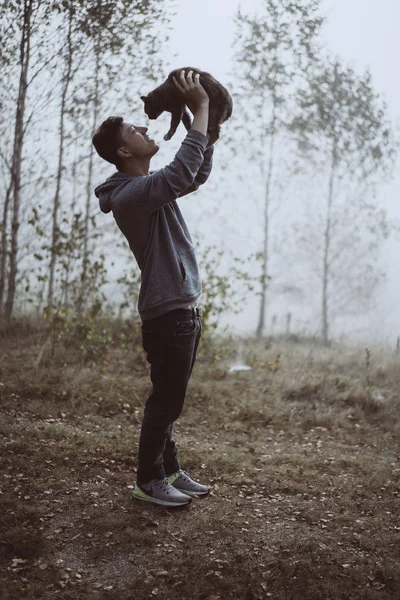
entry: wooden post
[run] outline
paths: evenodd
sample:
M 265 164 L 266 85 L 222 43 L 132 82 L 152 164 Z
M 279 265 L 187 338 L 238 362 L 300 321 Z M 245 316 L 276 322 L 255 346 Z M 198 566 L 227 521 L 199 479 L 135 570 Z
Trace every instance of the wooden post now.
M 274 329 L 276 325 L 277 321 L 277 317 L 275 313 L 272 317 L 271 322 L 271 338 L 274 334 Z
M 290 334 L 290 330 L 291 320 L 292 316 L 290 312 L 288 312 L 286 316 L 286 336 L 288 337 Z

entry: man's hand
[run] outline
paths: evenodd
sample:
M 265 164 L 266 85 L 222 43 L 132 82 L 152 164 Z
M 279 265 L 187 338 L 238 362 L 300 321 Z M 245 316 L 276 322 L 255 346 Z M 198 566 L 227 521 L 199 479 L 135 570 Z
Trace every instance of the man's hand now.
M 184 98 L 187 105 L 192 114 L 194 115 L 197 109 L 209 104 L 209 96 L 203 87 L 200 83 L 200 74 L 196 74 L 193 80 L 193 71 L 189 70 L 185 79 L 185 71 L 181 70 L 179 84 L 174 76 L 173 79 L 175 85 Z

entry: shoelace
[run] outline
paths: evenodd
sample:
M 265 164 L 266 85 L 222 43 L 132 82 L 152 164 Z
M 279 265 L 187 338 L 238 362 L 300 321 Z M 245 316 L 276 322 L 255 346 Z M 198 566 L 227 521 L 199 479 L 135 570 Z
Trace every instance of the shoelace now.
M 182 478 L 186 480 L 188 482 L 190 482 L 190 477 L 188 472 L 181 470 L 181 474 Z
M 158 488 L 163 492 L 169 493 L 169 489 L 168 489 L 170 486 L 167 478 L 165 478 L 155 483 L 153 486 Z

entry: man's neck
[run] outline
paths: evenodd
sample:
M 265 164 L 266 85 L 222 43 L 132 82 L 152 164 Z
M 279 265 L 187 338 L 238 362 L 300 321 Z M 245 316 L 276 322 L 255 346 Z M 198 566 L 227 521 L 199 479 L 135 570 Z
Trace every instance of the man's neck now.
M 136 161 L 125 162 L 125 163 L 119 171 L 132 176 L 144 176 L 149 175 L 150 157 L 140 162 Z

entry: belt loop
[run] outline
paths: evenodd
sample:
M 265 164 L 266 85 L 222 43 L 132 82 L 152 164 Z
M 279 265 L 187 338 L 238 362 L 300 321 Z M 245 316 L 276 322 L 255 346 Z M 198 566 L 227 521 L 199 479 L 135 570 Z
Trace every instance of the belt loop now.
M 194 318 L 203 316 L 202 315 L 202 308 L 198 306 L 193 306 L 186 309 L 190 311 L 190 315 Z

